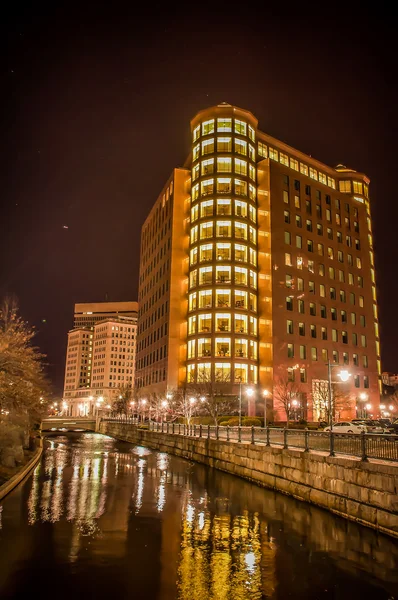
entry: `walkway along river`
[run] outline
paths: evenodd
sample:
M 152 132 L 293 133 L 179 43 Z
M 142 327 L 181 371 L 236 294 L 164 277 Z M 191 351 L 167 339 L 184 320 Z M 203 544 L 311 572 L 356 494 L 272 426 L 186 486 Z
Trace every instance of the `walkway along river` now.
M 398 597 L 398 546 L 395 540 L 329 514 L 317 508 L 261 488 L 225 473 L 175 457 L 92 433 L 48 435 L 42 459 L 35 472 L 0 503 L 0 598 L 76 598 L 154 600 L 234 600 L 272 598 L 279 599 L 336 599 L 369 598 L 376 600 Z

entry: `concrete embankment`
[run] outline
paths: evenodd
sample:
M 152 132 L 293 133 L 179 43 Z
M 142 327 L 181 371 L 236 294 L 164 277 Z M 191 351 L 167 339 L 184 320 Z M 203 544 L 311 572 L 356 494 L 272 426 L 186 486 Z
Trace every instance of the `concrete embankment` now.
M 350 520 L 358 522 L 392 536 L 398 537 L 398 466 L 386 464 L 362 462 L 348 458 L 327 456 L 295 450 L 219 440 L 189 437 L 138 429 L 130 425 L 107 422 L 101 422 L 99 431 L 110 436 L 201 463 L 244 478 L 264 487 L 270 488 L 321 507 Z
M 22 466 L 18 472 L 0 487 L 0 501 L 18 485 L 30 472 L 34 468 L 38 462 L 42 454 L 43 449 L 41 445 L 36 450 L 34 455 L 26 464 Z

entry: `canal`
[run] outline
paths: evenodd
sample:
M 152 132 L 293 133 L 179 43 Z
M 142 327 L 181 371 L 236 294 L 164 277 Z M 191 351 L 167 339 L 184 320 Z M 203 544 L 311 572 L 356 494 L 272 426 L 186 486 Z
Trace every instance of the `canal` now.
M 361 598 L 376 600 L 398 598 L 398 546 L 397 541 L 308 505 L 204 466 L 94 433 L 69 433 L 47 436 L 41 462 L 27 479 L 0 503 L 0 598 L 49 598 L 56 600 L 73 598 L 159 600 L 328 599 L 339 600 Z

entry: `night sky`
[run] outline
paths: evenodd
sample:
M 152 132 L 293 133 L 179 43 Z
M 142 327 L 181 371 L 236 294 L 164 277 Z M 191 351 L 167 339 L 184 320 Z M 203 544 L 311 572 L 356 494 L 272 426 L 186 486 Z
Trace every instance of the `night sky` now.
M 48 10 L 36 3 L 35 9 L 19 7 L 1 21 L 2 112 L 1 159 L 2 184 L 0 297 L 12 293 L 18 297 L 22 316 L 38 329 L 37 343 L 48 356 L 48 369 L 56 391 L 62 392 L 67 331 L 72 327 L 74 302 L 137 299 L 140 227 L 173 167 L 182 165 L 190 149 L 189 121 L 198 110 L 224 101 L 250 110 L 258 117 L 260 129 L 332 166 L 340 162 L 370 176 L 380 314 L 383 369 L 398 372 L 398 358 L 395 351 L 398 329 L 396 313 L 398 248 L 397 239 L 398 207 L 394 183 L 398 171 L 392 133 L 397 133 L 396 96 L 395 30 L 375 14 L 363 15 L 364 4 L 355 15 L 346 7 L 331 6 L 332 14 L 323 16 L 317 11 L 311 19 L 292 14 L 281 5 L 283 15 L 275 15 L 275 4 L 260 3 L 262 12 L 250 13 L 256 3 L 244 3 L 234 11 L 231 3 L 191 5 L 183 15 L 170 5 L 164 15 L 151 3 L 146 14 L 113 2 L 104 9 L 94 4 L 89 8 L 62 2 Z

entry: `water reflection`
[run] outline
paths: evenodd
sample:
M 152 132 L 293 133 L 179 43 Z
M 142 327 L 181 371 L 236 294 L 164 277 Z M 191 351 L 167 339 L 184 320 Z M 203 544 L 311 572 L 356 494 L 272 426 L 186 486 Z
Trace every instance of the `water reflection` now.
M 29 592 L 32 571 L 51 563 L 50 576 L 57 580 L 57 598 L 70 597 L 67 592 L 71 580 L 80 586 L 90 581 L 90 594 L 99 599 L 115 595 L 164 600 L 235 600 L 273 598 L 348 598 L 371 595 L 373 600 L 393 598 L 397 588 L 398 551 L 394 541 L 351 523 L 333 517 L 322 511 L 255 486 L 225 474 L 143 447 L 134 447 L 94 433 L 50 437 L 40 465 L 29 479 L 4 500 L 0 507 L 0 597 L 18 597 Z

